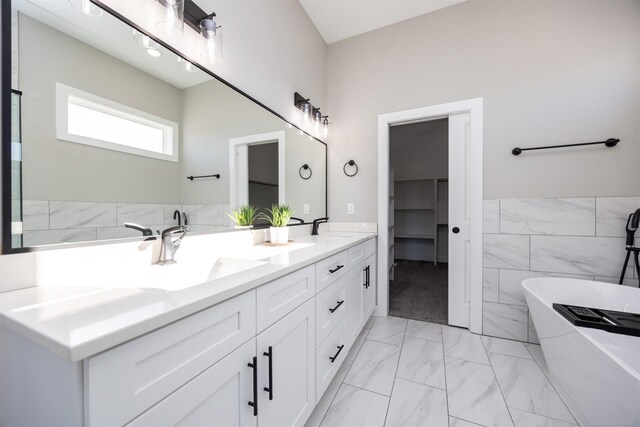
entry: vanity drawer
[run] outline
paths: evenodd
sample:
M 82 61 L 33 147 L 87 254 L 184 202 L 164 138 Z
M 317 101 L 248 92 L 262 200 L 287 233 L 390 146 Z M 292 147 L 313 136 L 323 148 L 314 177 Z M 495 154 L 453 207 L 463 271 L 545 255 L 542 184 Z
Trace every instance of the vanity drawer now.
M 348 251 L 344 251 L 316 263 L 316 288 L 317 292 L 321 291 L 346 273 L 349 268 L 348 259 Z
M 344 361 L 349 350 L 347 343 L 346 320 L 342 320 L 331 333 L 320 347 L 316 351 L 316 402 L 319 402 L 335 375 L 337 371 Z
M 372 238 L 358 245 L 353 247 L 348 250 L 349 256 L 349 265 L 354 266 L 358 264 L 374 253 L 376 248 L 376 239 Z
M 251 338 L 256 335 L 256 298 L 254 290 L 246 293 L 175 322 L 85 361 L 85 423 L 92 426 L 115 425 L 124 425 L 151 406 L 173 392 Z
M 346 317 L 347 296 L 346 293 L 347 276 L 343 276 L 316 296 L 316 347 L 320 346 L 325 339 L 341 320 Z
M 315 265 L 312 265 L 275 280 L 257 288 L 257 326 L 258 332 L 262 331 L 289 313 L 315 295 L 316 287 Z

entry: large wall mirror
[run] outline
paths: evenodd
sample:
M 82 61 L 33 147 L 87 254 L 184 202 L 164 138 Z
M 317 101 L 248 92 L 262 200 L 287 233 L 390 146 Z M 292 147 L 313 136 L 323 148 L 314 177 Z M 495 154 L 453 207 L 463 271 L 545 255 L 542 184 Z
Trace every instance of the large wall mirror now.
M 233 229 L 233 224 L 225 213 L 242 204 L 252 203 L 264 209 L 275 203 L 288 203 L 305 222 L 326 215 L 326 145 L 295 128 L 271 111 L 187 61 L 106 11 L 92 17 L 76 9 L 69 0 L 11 0 L 10 53 L 6 53 L 8 31 L 3 29 L 4 60 L 11 59 L 11 87 L 3 87 L 5 103 L 10 96 L 11 115 L 4 117 L 4 136 L 10 136 L 11 156 L 3 159 L 3 215 L 3 244 L 5 253 L 43 246 L 139 237 L 141 232 L 123 227 L 129 221 L 158 231 L 186 220 L 192 232 L 210 232 Z

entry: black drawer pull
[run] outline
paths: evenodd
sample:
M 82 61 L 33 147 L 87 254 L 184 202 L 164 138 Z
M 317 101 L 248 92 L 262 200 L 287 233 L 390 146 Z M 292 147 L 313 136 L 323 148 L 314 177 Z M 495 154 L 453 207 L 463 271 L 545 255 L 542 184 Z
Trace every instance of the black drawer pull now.
M 344 265 L 338 265 L 335 269 L 331 270 L 330 268 L 329 272 L 332 274 L 336 272 L 344 267 Z
M 366 277 L 367 285 L 367 289 L 369 288 L 371 283 L 370 282 L 370 265 L 367 266 Z
M 339 345 L 341 346 L 337 346 L 338 350 L 336 354 L 332 357 L 329 358 L 332 364 L 333 363 L 334 363 L 340 353 L 344 347 L 344 345 Z
M 333 313 L 344 303 L 344 300 L 340 300 L 342 301 L 338 301 L 336 306 L 334 308 L 330 308 L 329 310 L 332 314 Z
M 268 377 L 269 385 L 270 386 L 262 388 L 265 389 L 263 390 L 269 393 L 269 400 L 273 400 L 273 377 L 272 370 L 273 372 L 272 361 L 273 357 L 272 346 L 269 346 L 268 351 L 269 352 L 263 352 L 263 355 L 268 357 L 268 364 L 269 370 Z
M 252 363 L 248 363 L 248 366 L 253 369 L 253 401 L 249 401 L 248 404 L 249 406 L 253 407 L 253 415 L 256 416 L 258 415 L 258 398 L 257 393 L 258 393 L 257 389 L 258 385 L 257 386 L 258 381 L 257 362 L 257 357 L 253 357 Z
M 368 268 L 370 267 L 366 266 L 368 267 L 364 267 L 363 271 L 365 274 L 363 286 L 367 289 L 368 289 L 368 284 L 369 286 L 368 279 Z

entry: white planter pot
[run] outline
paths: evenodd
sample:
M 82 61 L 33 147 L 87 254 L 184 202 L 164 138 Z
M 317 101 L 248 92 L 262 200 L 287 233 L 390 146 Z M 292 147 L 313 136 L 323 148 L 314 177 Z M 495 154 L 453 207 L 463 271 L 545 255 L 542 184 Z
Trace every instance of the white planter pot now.
M 270 227 L 270 239 L 271 243 L 277 244 L 281 244 L 288 243 L 288 239 L 289 231 L 288 227 Z
M 235 224 L 234 229 L 239 230 L 247 230 L 252 229 L 253 226 L 252 225 L 244 226 L 236 225 Z

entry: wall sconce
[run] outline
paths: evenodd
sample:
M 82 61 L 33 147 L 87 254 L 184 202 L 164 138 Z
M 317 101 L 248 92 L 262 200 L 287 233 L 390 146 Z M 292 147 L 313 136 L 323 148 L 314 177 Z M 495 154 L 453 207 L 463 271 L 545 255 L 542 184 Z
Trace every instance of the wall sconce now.
M 161 56 L 160 45 L 155 41 L 145 34 L 133 29 L 132 32 L 134 41 L 140 46 L 151 56 L 156 58 Z
M 157 27 L 163 34 L 176 37 L 182 36 L 184 28 L 184 20 L 185 0 L 157 0 L 165 7 L 161 20 L 156 23 Z
M 329 126 L 328 116 L 323 116 L 319 108 L 313 106 L 308 98 L 305 98 L 296 91 L 294 94 L 294 106 L 302 112 L 304 122 L 307 123 L 314 122 L 316 132 L 319 133 L 321 126 L 323 129 L 324 138 L 327 138 L 328 134 L 328 124 Z

